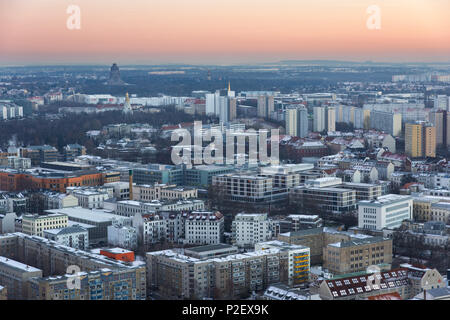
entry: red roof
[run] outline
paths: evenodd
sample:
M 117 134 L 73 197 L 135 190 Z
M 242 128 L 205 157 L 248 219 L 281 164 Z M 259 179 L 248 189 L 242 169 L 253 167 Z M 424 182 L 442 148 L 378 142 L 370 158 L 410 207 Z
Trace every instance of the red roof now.
M 398 292 L 391 292 L 393 293 L 382 294 L 374 296 L 368 297 L 368 300 L 403 300 Z

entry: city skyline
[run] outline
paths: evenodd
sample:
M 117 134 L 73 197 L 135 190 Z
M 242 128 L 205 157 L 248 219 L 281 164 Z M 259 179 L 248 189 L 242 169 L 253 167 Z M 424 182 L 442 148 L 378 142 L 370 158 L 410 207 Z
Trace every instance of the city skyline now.
M 4 0 L 0 5 L 0 65 L 61 64 L 92 64 L 115 60 L 121 64 L 153 64 L 176 63 L 199 64 L 231 64 L 262 63 L 294 59 L 337 60 L 393 62 L 450 62 L 450 23 L 445 14 L 450 11 L 450 2 L 441 0 L 385 1 L 342 1 L 338 3 L 328 0 L 311 3 L 286 0 L 276 2 L 270 1 L 217 1 L 213 4 L 200 0 L 187 2 L 179 0 L 174 3 L 134 1 L 130 3 L 124 1 L 108 2 L 101 0 L 94 2 L 80 0 L 73 4 L 80 8 L 80 29 L 69 30 L 67 21 L 71 15 L 67 10 L 71 3 L 48 0 L 40 1 Z M 372 4 L 380 8 L 380 29 L 369 29 L 366 22 L 373 15 L 367 11 Z

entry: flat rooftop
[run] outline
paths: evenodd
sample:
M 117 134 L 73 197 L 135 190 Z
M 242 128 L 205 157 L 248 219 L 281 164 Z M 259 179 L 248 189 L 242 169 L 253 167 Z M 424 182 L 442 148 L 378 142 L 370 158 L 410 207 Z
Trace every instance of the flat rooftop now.
M 388 195 L 381 196 L 376 199 L 370 200 L 365 200 L 359 201 L 359 204 L 366 205 L 380 206 L 392 204 L 408 200 L 412 200 L 412 197 L 403 195 L 392 194 L 388 194 Z
M 72 207 L 68 208 L 56 209 L 48 210 L 44 212 L 51 213 L 57 213 L 69 215 L 69 219 L 72 218 L 80 219 L 97 223 L 113 221 L 111 220 L 116 219 L 126 219 L 126 217 L 117 215 L 103 211 L 99 210 L 95 210 L 87 209 L 80 207 Z
M 43 270 L 41 270 L 36 268 L 22 263 L 2 256 L 0 256 L 0 265 L 5 265 L 11 268 L 24 272 L 38 272 Z
M 201 246 L 194 247 L 186 249 L 188 251 L 192 251 L 197 253 L 201 253 L 210 251 L 223 250 L 227 249 L 231 249 L 235 248 L 234 246 L 222 243 L 218 244 Z

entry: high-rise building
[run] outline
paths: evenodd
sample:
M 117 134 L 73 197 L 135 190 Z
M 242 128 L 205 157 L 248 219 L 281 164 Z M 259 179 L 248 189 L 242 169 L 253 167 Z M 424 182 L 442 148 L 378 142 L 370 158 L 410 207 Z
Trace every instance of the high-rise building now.
M 436 130 L 436 145 L 440 145 L 444 144 L 444 141 L 446 133 L 444 130 L 445 128 L 444 123 L 444 119 L 446 115 L 444 111 L 431 111 L 429 115 L 429 119 L 431 123 L 435 126 Z
M 437 95 L 437 96 L 434 100 L 434 109 L 437 110 L 443 110 L 447 111 L 449 107 L 449 98 L 445 95 Z
M 326 125 L 325 118 L 326 120 L 325 112 L 325 108 L 323 107 L 314 107 L 313 110 L 313 119 L 314 117 L 313 124 L 313 131 L 316 132 L 321 132 L 325 130 L 326 130 Z
M 286 121 L 286 134 L 291 136 L 306 137 L 308 133 L 308 113 L 306 107 L 288 107 L 286 110 L 285 123 Z
M 423 153 L 422 146 L 423 146 L 422 139 L 422 125 L 420 124 L 407 123 L 405 126 L 405 153 L 409 156 L 414 158 L 421 157 Z
M 329 132 L 331 131 L 335 131 L 336 115 L 336 108 L 334 107 L 314 107 L 313 110 L 313 118 L 314 116 L 313 125 L 313 131 L 316 132 L 328 131 Z
M 336 131 L 335 127 L 336 119 L 336 108 L 332 107 L 327 107 L 326 114 L 326 120 L 327 130 L 328 132 L 332 132 Z
M 257 113 L 258 117 L 264 118 L 268 118 L 274 110 L 274 97 L 270 95 L 259 95 L 257 99 Z
M 409 123 L 405 124 L 405 153 L 409 156 L 413 158 L 424 157 L 436 157 L 436 129 L 435 127 L 423 122 L 417 122 L 415 123 Z
M 399 136 L 402 131 L 402 115 L 399 113 L 370 110 L 370 128 L 379 130 L 390 134 L 395 137 Z

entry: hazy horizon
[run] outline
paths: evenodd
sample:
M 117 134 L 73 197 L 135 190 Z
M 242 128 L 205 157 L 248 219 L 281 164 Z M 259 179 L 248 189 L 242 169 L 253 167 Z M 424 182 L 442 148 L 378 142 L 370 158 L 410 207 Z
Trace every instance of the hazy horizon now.
M 223 65 L 274 63 L 283 60 L 338 60 L 362 62 L 369 60 L 377 62 L 421 62 L 425 63 L 450 62 L 450 20 L 448 16 L 450 1 L 444 0 L 325 0 L 308 1 L 296 0 L 225 0 L 173 0 L 169 2 L 161 0 L 146 1 L 140 0 L 95 1 L 79 0 L 74 3 L 80 7 L 80 30 L 71 30 L 67 28 L 69 2 L 56 0 L 1 0 L 0 5 L 0 65 L 77 65 L 117 63 L 121 65 L 151 65 L 168 64 Z M 372 30 L 367 27 L 367 21 L 371 15 L 367 10 L 373 4 L 380 8 L 380 30 Z

